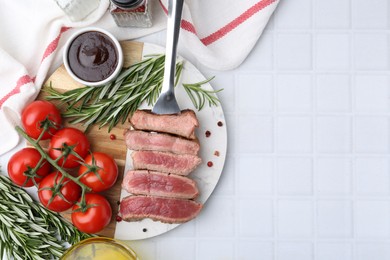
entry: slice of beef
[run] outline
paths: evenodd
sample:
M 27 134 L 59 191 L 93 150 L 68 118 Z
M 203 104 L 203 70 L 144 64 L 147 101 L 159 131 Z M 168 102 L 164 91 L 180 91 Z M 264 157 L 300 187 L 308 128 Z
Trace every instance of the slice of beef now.
M 133 161 L 133 168 L 137 170 L 140 169 L 144 169 L 162 172 L 167 173 L 171 173 L 179 175 L 187 175 L 195 169 L 201 162 L 201 158 L 197 156 L 185 154 L 185 155 L 176 154 L 164 152 L 148 151 L 135 151 L 131 154 Z
M 156 133 L 152 133 L 141 131 L 131 130 L 127 130 L 124 135 L 127 147 L 131 150 L 146 150 L 155 151 L 170 152 L 178 154 L 190 154 L 197 155 L 199 151 L 200 147 L 199 143 L 196 141 L 188 140 L 180 137 L 176 137 L 168 134 Z
M 180 114 L 174 115 L 162 115 L 154 114 L 149 110 L 137 110 L 130 119 L 130 122 L 134 129 L 140 130 L 144 130 L 160 132 L 168 133 L 184 137 L 190 139 L 196 139 L 195 130 L 199 125 L 195 112 L 191 110 L 183 110 Z
M 119 213 L 123 220 L 128 221 L 137 221 L 141 219 L 148 218 L 166 223 L 184 223 L 196 217 L 202 209 L 202 204 L 199 203 L 192 200 L 187 200 L 170 198 L 166 198 L 147 196 L 128 196 L 121 201 Z
M 194 199 L 199 193 L 196 182 L 189 178 L 177 175 L 151 171 L 144 170 L 134 171 L 127 171 L 122 183 L 122 188 L 130 193 L 138 195 L 150 195 L 162 197 L 166 197 L 188 199 Z

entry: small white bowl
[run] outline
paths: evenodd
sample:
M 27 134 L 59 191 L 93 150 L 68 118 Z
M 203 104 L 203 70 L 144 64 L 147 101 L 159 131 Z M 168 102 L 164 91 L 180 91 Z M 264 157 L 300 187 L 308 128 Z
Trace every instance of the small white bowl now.
M 79 30 L 70 37 L 67 41 L 64 47 L 63 58 L 64 65 L 67 71 L 72 78 L 76 81 L 84 85 L 91 86 L 101 86 L 111 82 L 117 77 L 121 70 L 123 65 L 123 52 L 121 46 L 119 42 L 112 34 L 105 30 L 100 28 L 92 27 L 88 27 Z M 84 33 L 89 32 L 93 32 L 93 31 L 101 33 L 107 36 L 114 44 L 118 58 L 117 56 L 118 61 L 114 70 L 108 77 L 102 80 L 98 81 L 87 81 L 79 77 L 73 72 L 69 63 L 68 56 L 69 50 L 72 44 L 77 37 Z

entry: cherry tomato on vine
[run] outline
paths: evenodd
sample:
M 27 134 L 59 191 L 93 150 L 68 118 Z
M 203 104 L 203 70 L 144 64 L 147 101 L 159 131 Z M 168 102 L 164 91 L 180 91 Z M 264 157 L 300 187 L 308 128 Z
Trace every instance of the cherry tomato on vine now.
M 81 131 L 75 128 L 64 128 L 60 130 L 51 138 L 48 152 L 50 157 L 55 160 L 56 159 L 64 154 L 66 155 L 58 160 L 58 165 L 67 168 L 74 168 L 80 165 L 80 158 L 77 158 L 75 155 L 71 154 L 71 150 L 78 154 L 81 158 L 85 158 L 87 156 L 90 144 L 85 134 Z
M 11 180 L 16 184 L 20 186 L 26 187 L 30 187 L 34 185 L 33 178 L 37 184 L 40 182 L 44 176 L 48 175 L 50 171 L 50 165 L 44 158 L 41 165 L 36 172 L 36 176 L 32 173 L 32 169 L 34 169 L 42 158 L 41 154 L 36 149 L 32 148 L 24 148 L 13 155 L 10 159 L 7 166 L 8 174 Z
M 22 118 L 22 124 L 24 128 L 26 133 L 31 137 L 35 139 L 39 137 L 43 130 L 43 125 L 48 123 L 48 130 L 43 135 L 42 140 L 49 139 L 57 130 L 61 125 L 62 119 L 59 111 L 54 104 L 47 101 L 42 101 L 38 100 L 31 103 L 25 107 L 22 113 L 21 120 Z M 52 122 L 47 122 L 47 119 Z
M 38 190 L 38 196 L 41 203 L 47 208 L 53 211 L 57 212 L 61 212 L 71 208 L 80 197 L 81 193 L 81 189 L 79 185 L 67 178 L 66 177 L 62 179 L 62 174 L 58 172 L 53 172 L 48 175 L 40 182 Z M 52 196 L 54 198 L 51 200 Z M 49 205 L 50 199 L 51 201 Z
M 108 155 L 104 153 L 99 152 L 95 152 L 91 154 L 84 158 L 84 164 L 80 166 L 78 173 L 79 176 L 83 175 L 80 179 L 80 181 L 92 189 L 93 192 L 98 192 L 106 190 L 112 187 L 115 183 L 117 179 L 118 175 L 118 168 L 116 163 L 114 159 Z
M 90 193 L 85 195 L 86 205 L 87 203 L 87 208 L 85 212 L 82 212 L 79 204 L 74 205 L 72 209 L 72 215 L 71 213 L 72 222 L 80 231 L 88 233 L 96 233 L 100 231 L 106 227 L 110 223 L 112 215 L 112 210 L 110 205 L 107 199 L 99 194 L 94 194 Z

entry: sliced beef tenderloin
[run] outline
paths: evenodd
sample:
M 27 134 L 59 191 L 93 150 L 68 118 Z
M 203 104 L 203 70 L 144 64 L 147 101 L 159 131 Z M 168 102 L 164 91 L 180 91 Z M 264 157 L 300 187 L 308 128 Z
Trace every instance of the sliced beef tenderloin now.
M 132 130 L 127 130 L 124 134 L 127 147 L 131 150 L 145 150 L 154 151 L 171 152 L 177 154 L 188 154 L 197 155 L 199 151 L 200 147 L 199 143 L 194 140 L 188 140 L 180 137 L 176 137 L 168 134 L 156 133 L 151 133 L 142 131 Z
M 128 221 L 137 221 L 141 219 L 148 218 L 166 223 L 184 223 L 196 217 L 202 209 L 202 204 L 199 203 L 192 200 L 177 199 L 171 198 L 165 198 L 149 196 L 128 196 L 121 201 L 119 213 L 123 220 Z
M 171 173 L 185 176 L 192 172 L 201 162 L 201 158 L 195 155 L 191 155 L 187 154 L 183 155 L 164 152 L 148 151 L 135 151 L 131 154 L 133 161 L 133 167 L 135 170 L 142 169 L 157 171 L 167 173 Z
M 162 197 L 178 198 L 187 199 L 194 199 L 199 193 L 196 182 L 189 178 L 177 175 L 158 172 L 143 170 L 135 171 L 131 170 L 126 173 L 122 183 L 122 188 L 130 193 L 138 195 L 150 195 Z
M 130 119 L 130 122 L 134 129 L 140 130 L 144 130 L 168 133 L 184 137 L 190 139 L 196 139 L 195 130 L 199 125 L 195 112 L 191 110 L 183 110 L 180 114 L 170 115 L 162 114 L 164 115 L 154 114 L 149 110 L 137 110 Z

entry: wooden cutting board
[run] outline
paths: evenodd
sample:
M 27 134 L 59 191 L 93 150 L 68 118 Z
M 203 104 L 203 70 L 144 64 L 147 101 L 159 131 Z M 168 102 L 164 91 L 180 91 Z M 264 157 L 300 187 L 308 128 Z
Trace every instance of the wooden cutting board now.
M 119 124 L 110 131 L 108 134 L 108 128 L 104 127 L 100 129 L 96 126 L 94 126 L 88 131 L 87 136 L 91 144 L 91 150 L 103 152 L 112 156 L 118 164 L 119 172 L 119 176 L 115 185 L 107 191 L 100 193 L 103 195 L 109 200 L 113 211 L 113 216 L 109 225 L 102 231 L 97 234 L 108 237 L 114 237 L 116 224 L 116 218 L 118 211 L 118 202 L 120 198 L 121 188 L 121 184 L 123 177 L 125 162 L 127 148 L 126 148 L 123 136 L 123 131 L 131 125 L 127 124 L 121 125 Z M 75 81 L 70 77 L 63 64 L 45 81 L 43 89 L 51 84 L 53 88 L 61 92 L 63 92 L 77 88 L 82 87 L 83 85 Z M 127 67 L 134 63 L 139 61 L 142 59 L 143 43 L 131 41 L 123 41 L 121 44 L 124 55 L 124 67 Z M 65 120 L 64 125 L 74 127 L 82 130 L 86 129 L 81 124 L 75 125 L 71 125 Z M 43 100 L 45 95 L 44 91 L 41 91 L 37 99 Z M 70 211 L 61 214 L 68 219 L 70 219 Z M 110 137 L 111 134 L 115 135 L 116 139 L 111 141 Z

